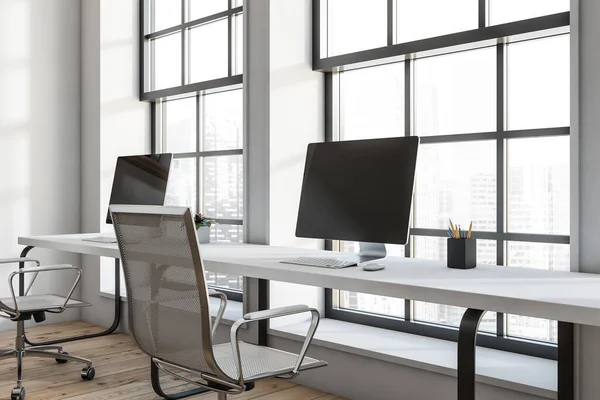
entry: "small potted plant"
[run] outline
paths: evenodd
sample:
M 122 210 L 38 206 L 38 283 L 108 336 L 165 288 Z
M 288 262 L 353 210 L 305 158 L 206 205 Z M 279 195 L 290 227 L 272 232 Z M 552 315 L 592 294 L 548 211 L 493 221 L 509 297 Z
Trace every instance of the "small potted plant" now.
M 195 227 L 197 231 L 198 243 L 210 243 L 210 228 L 214 222 L 214 221 L 208 218 L 202 214 L 195 214 L 194 219 Z

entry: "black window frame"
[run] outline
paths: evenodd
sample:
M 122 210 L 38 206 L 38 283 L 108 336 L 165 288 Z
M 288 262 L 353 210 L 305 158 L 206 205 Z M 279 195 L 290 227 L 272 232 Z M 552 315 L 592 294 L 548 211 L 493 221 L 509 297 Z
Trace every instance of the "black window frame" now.
M 165 115 L 166 102 L 195 96 L 196 102 L 196 135 L 198 146 L 201 137 L 200 108 L 203 96 L 226 91 L 242 89 L 243 74 L 235 74 L 234 51 L 233 23 L 236 17 L 243 15 L 244 6 L 234 6 L 234 0 L 228 0 L 227 9 L 217 13 L 192 20 L 186 21 L 188 10 L 188 0 L 180 0 L 181 12 L 181 18 L 178 24 L 156 31 L 146 28 L 151 25 L 151 8 L 152 0 L 140 0 L 139 12 L 139 100 L 150 103 L 151 135 L 151 153 L 155 154 L 160 148 L 159 142 L 161 138 L 160 115 Z M 189 56 L 188 38 L 190 29 L 224 19 L 228 20 L 228 72 L 227 77 L 191 83 L 187 82 L 189 65 L 187 61 Z M 181 73 L 180 85 L 157 90 L 148 89 L 150 85 L 153 56 L 151 49 L 151 41 L 177 33 L 181 36 Z M 202 158 L 207 157 L 243 155 L 244 149 L 202 151 L 197 147 L 195 152 L 174 153 L 174 158 L 194 158 L 196 162 L 196 172 L 198 173 Z M 208 285 L 226 294 L 229 301 L 243 302 L 244 292 L 221 287 Z M 231 225 L 243 225 L 243 219 L 216 219 L 216 222 Z M 200 194 L 197 189 L 196 206 L 199 210 Z
M 509 241 L 530 242 L 549 244 L 569 244 L 571 236 L 505 232 L 505 175 L 506 167 L 505 152 L 506 140 L 512 138 L 570 136 L 570 127 L 539 129 L 507 130 L 505 124 L 505 105 L 506 47 L 511 43 L 570 33 L 570 11 L 492 26 L 488 25 L 488 0 L 478 0 L 478 29 L 404 43 L 394 44 L 395 30 L 394 12 L 395 0 L 387 0 L 387 46 L 329 57 L 321 58 L 322 28 L 321 13 L 323 0 L 313 0 L 313 70 L 323 72 L 325 76 L 325 141 L 335 141 L 336 111 L 340 72 L 355 69 L 403 61 L 405 70 L 405 119 L 404 136 L 411 136 L 412 130 L 414 91 L 410 90 L 414 74 L 413 62 L 417 59 L 432 56 L 489 47 L 496 47 L 497 107 L 496 131 L 486 132 L 421 137 L 422 144 L 492 140 L 496 141 L 496 172 L 497 176 L 496 199 L 496 230 L 492 232 L 473 231 L 473 238 L 495 240 L 497 248 L 496 265 L 505 265 L 505 243 Z M 325 317 L 355 323 L 451 341 L 458 341 L 458 328 L 439 324 L 417 321 L 413 320 L 413 300 L 405 300 L 404 318 L 392 317 L 335 307 L 334 294 L 339 290 L 325 288 Z M 496 333 L 479 332 L 477 345 L 494 349 L 549 359 L 558 360 L 557 344 L 510 336 L 506 333 L 506 315 L 497 312 Z M 444 229 L 410 228 L 410 237 L 448 237 Z M 326 249 L 334 250 L 336 243 L 326 240 Z M 410 241 L 405 247 L 405 257 L 410 257 L 411 245 Z

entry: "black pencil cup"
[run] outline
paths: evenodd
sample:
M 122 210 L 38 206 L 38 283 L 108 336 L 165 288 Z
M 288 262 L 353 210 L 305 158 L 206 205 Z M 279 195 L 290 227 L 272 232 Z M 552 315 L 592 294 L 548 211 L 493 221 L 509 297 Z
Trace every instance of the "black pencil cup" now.
M 447 267 L 455 269 L 471 269 L 476 267 L 476 256 L 477 250 L 476 243 L 476 239 L 457 239 L 449 238 L 447 245 Z

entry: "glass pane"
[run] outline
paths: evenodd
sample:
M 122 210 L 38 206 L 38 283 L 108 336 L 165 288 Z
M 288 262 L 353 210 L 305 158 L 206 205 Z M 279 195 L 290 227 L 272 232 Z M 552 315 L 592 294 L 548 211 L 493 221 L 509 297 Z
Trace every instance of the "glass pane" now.
M 243 74 L 243 14 L 239 14 L 233 18 L 233 27 L 234 31 L 232 37 L 233 35 L 234 41 L 233 45 L 234 51 L 233 57 L 234 69 L 234 74 Z
M 208 16 L 227 10 L 228 4 L 228 0 L 189 0 L 189 20 L 193 20 L 201 18 Z
M 424 136 L 496 131 L 496 51 L 495 47 L 421 59 L 415 61 L 415 135 Z
M 167 101 L 165 104 L 165 114 L 164 116 L 165 130 L 164 134 L 165 138 L 165 151 L 173 153 L 192 152 L 196 152 L 196 97 L 190 97 L 181 100 Z
M 404 317 L 404 299 L 395 298 L 348 291 L 339 291 L 339 308 L 377 314 L 402 318 Z
M 563 244 L 531 243 L 532 242 L 507 242 L 507 265 L 512 266 L 551 270 L 570 271 L 570 250 L 569 245 Z M 553 321 L 525 316 L 507 315 L 507 332 L 509 335 L 531 339 L 553 342 L 557 342 L 557 322 Z
M 477 239 L 477 262 L 483 264 L 493 265 L 497 265 L 497 241 L 493 240 L 489 240 Z
M 531 243 L 533 242 L 515 242 L 511 241 L 507 243 L 507 265 L 517 267 L 533 268 L 547 270 L 570 271 L 570 252 L 569 245 L 565 244 Z
M 240 149 L 243 147 L 243 126 L 242 122 L 243 114 L 243 105 L 242 90 L 233 90 L 204 96 L 204 122 L 201 151 Z
M 395 63 L 387 65 L 344 72 L 340 76 L 340 127 L 342 140 L 349 140 L 404 136 L 404 63 Z
M 152 90 L 158 90 L 182 85 L 181 80 L 182 75 L 181 68 L 181 33 L 176 33 L 150 41 L 153 64 L 152 78 Z
M 418 228 L 436 228 L 447 229 L 449 217 L 464 229 L 472 220 L 474 231 L 495 231 L 496 225 L 496 141 L 474 141 L 466 142 L 420 145 L 418 158 L 414 207 L 414 226 Z
M 234 7 L 243 6 L 243 0 L 234 0 Z
M 328 36 L 328 56 L 332 56 L 385 46 L 387 45 L 387 0 L 328 0 L 327 16 L 328 20 L 327 32 Z
M 328 45 L 329 41 L 328 28 L 328 20 L 327 15 L 328 5 L 328 1 L 318 1 L 319 5 L 320 21 L 318 21 L 320 29 L 320 51 L 319 58 L 326 58 L 328 55 Z M 312 22 L 317 24 L 317 21 Z
M 391 316 L 402 318 L 404 317 L 404 301 L 403 299 L 346 291 L 339 291 L 339 306 L 340 308 Z M 359 253 L 359 247 L 358 242 L 340 241 L 340 250 L 346 252 Z M 400 245 L 394 245 L 386 244 L 387 255 L 404 257 L 404 246 Z
M 558 337 L 557 328 L 558 330 L 557 322 L 549 320 L 524 316 L 520 316 L 509 314 L 507 317 L 507 332 L 509 336 L 517 337 L 536 340 L 557 343 Z
M 507 151 L 507 191 L 508 231 L 524 233 L 561 234 L 569 235 L 570 229 L 570 164 L 569 135 L 558 137 L 528 138 L 508 140 Z
M 189 30 L 190 83 L 211 80 L 228 76 L 228 23 L 226 18 L 218 21 L 206 24 L 200 26 Z
M 478 0 L 398 0 L 396 13 L 397 23 L 397 43 L 408 42 L 421 39 L 434 37 L 452 33 L 474 29 L 478 29 Z
M 204 213 L 211 218 L 224 219 L 232 219 L 241 220 L 243 217 L 243 157 L 240 155 L 228 156 L 206 157 L 201 160 L 202 170 L 203 200 L 201 204 Z M 217 238 L 219 238 L 219 232 L 217 229 Z
M 151 0 L 152 32 L 159 31 L 174 26 L 182 24 L 182 18 L 181 1 L 167 0 Z
M 222 243 L 239 243 L 243 242 L 243 226 L 241 225 L 216 224 L 211 227 L 210 238 L 210 242 Z M 238 290 L 242 290 L 241 286 Z
M 413 305 L 414 315 L 414 320 L 417 321 L 450 326 L 456 327 L 460 326 L 461 318 L 466 310 L 465 308 L 438 304 L 415 301 Z M 490 332 L 496 332 L 496 312 L 486 312 L 483 317 L 479 327 L 479 331 Z
M 463 314 L 465 309 L 460 307 L 430 303 L 416 301 L 413 303 L 414 319 L 418 321 L 454 326 L 459 326 Z M 414 257 L 418 258 L 438 260 L 446 260 L 447 238 L 415 236 L 412 237 L 413 245 Z M 496 241 L 490 240 L 477 240 L 477 262 L 487 264 L 496 264 Z M 489 332 L 496 332 L 496 312 L 487 312 L 484 316 L 479 330 Z
M 207 285 L 230 289 L 232 290 L 243 291 L 243 278 L 242 276 L 226 274 L 222 273 L 218 273 L 206 271 L 205 274 Z
M 405 246 L 403 245 L 389 244 L 385 244 L 387 253 L 388 256 L 405 257 Z M 359 242 L 344 241 L 340 241 L 340 251 L 345 252 L 349 252 L 357 254 L 359 253 Z
M 554 37 L 515 43 L 508 45 L 507 80 L 507 125 L 510 130 L 523 129 L 570 126 L 570 63 L 569 34 Z
M 187 158 L 185 159 L 173 159 L 171 166 L 166 196 L 165 199 L 165 205 L 172 206 L 178 206 L 189 207 L 194 211 L 196 208 L 196 192 L 197 188 L 196 169 L 196 158 Z
M 414 315 L 414 320 L 423 322 L 427 322 L 451 326 L 459 326 L 462 316 L 466 310 L 465 308 L 445 305 L 415 301 L 413 305 Z
M 570 0 L 489 0 L 489 12 L 491 25 L 499 24 L 526 19 L 562 12 L 569 11 L 570 7 Z
M 413 236 L 412 238 L 413 248 L 413 257 L 416 258 L 436 260 L 447 260 L 447 242 L 448 238 L 419 236 Z M 477 242 L 477 263 L 496 265 L 496 246 L 497 242 L 494 240 L 483 240 L 479 239 Z

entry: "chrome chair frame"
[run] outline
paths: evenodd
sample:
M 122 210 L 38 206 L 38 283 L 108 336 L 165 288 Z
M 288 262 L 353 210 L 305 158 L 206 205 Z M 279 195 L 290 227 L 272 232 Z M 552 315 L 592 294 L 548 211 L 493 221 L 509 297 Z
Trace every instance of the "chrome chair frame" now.
M 219 394 L 219 400 L 228 398 L 221 395 L 230 394 L 238 394 L 247 390 L 243 377 L 241 354 L 239 348 L 239 328 L 248 323 L 293 315 L 307 312 L 311 312 L 311 322 L 300 353 L 295 366 L 292 372 L 281 371 L 281 375 L 275 371 L 264 376 L 253 377 L 259 379 L 269 377 L 275 377 L 285 379 L 293 379 L 299 374 L 301 366 L 319 324 L 320 316 L 317 310 L 304 305 L 294 305 L 249 313 L 245 314 L 243 318 L 236 321 L 232 326 L 230 330 L 230 334 L 232 350 L 236 361 L 240 377 L 237 384 L 221 379 L 209 374 L 200 373 L 191 369 L 156 358 L 152 356 L 152 362 L 156 364 L 159 369 L 181 380 L 206 388 Z M 201 382 L 188 378 L 170 370 L 164 367 L 176 369 L 195 375 L 206 382 Z M 213 329 L 213 338 L 218 326 L 216 318 Z M 229 388 L 230 389 L 220 389 L 209 383 L 212 383 Z M 217 315 L 225 311 L 222 303 Z M 224 296 L 222 293 L 217 293 Z
M 12 357 L 17 359 L 17 386 L 11 391 L 11 400 L 25 400 L 25 389 L 23 385 L 22 374 L 23 358 L 27 356 L 32 357 L 55 359 L 59 364 L 69 361 L 81 362 L 87 365 L 81 372 L 82 380 L 93 380 L 95 373 L 91 360 L 71 355 L 63 351 L 63 347 L 54 345 L 34 346 L 26 346 L 25 337 L 25 321 L 33 316 L 38 321 L 36 315 L 31 312 L 19 310 L 18 301 L 14 287 L 14 277 L 34 274 L 24 295 L 28 295 L 39 273 L 54 271 L 76 271 L 77 275 L 73 284 L 61 306 L 44 309 L 39 312 L 61 313 L 68 308 L 68 304 L 81 278 L 81 268 L 69 265 L 57 265 L 41 267 L 39 260 L 28 258 L 13 258 L 9 259 L 0 259 L 0 264 L 25 263 L 35 262 L 38 267 L 20 270 L 10 273 L 8 281 L 14 308 L 0 301 L 0 317 L 17 322 L 15 347 L 0 349 L 0 359 Z

